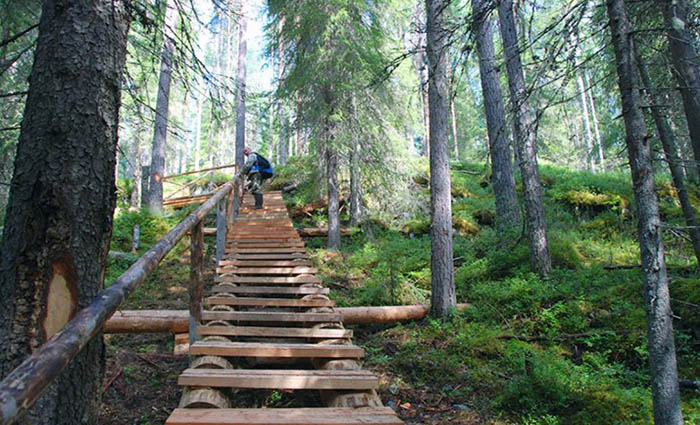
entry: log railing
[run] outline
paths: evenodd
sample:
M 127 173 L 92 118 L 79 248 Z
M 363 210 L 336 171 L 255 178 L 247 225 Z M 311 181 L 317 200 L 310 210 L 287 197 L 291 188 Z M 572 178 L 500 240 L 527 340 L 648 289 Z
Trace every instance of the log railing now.
M 225 242 L 225 234 L 231 224 L 235 212 L 234 203 L 234 190 L 240 173 L 236 173 L 232 181 L 225 184 L 208 200 L 175 227 L 142 256 L 108 288 L 104 291 L 89 305 L 77 313 L 62 329 L 34 352 L 0 382 L 0 424 L 10 424 L 17 420 L 31 406 L 47 387 L 69 363 L 102 328 L 106 321 L 114 314 L 130 293 L 140 285 L 158 264 L 187 233 L 191 231 L 192 255 L 191 261 L 190 306 L 191 327 L 196 326 L 201 308 L 201 296 L 203 291 L 202 270 L 203 263 L 202 222 L 207 213 L 217 206 L 217 231 L 223 234 L 216 238 Z M 216 249 L 223 251 L 223 244 Z

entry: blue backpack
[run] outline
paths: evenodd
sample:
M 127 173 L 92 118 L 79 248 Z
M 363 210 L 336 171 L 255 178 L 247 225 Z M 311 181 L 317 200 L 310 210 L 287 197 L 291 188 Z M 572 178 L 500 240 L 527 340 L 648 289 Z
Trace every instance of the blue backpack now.
M 257 161 L 255 165 L 251 168 L 252 171 L 256 171 L 260 172 L 263 179 L 267 179 L 274 176 L 274 172 L 269 161 L 264 157 L 255 151 L 254 153 L 257 157 Z

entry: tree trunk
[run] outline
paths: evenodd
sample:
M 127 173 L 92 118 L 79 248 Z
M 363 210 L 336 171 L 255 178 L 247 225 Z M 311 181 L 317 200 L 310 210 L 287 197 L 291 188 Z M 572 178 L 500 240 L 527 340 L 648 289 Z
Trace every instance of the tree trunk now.
M 595 104 L 595 99 L 593 95 L 593 88 L 591 87 L 589 78 L 587 74 L 584 69 L 583 73 L 585 86 L 589 89 L 587 91 L 588 95 L 595 138 L 595 145 L 597 146 L 599 163 L 601 171 L 605 171 L 605 158 L 602 139 L 600 131 L 599 121 Z
M 431 227 L 431 314 L 439 317 L 447 315 L 456 304 L 453 263 L 451 197 L 449 165 L 448 120 L 448 106 L 449 98 L 447 76 L 446 38 L 443 27 L 443 21 L 446 4 L 444 0 L 426 0 L 427 30 L 427 50 L 429 66 L 429 80 L 430 142 L 430 155 Z
M 304 151 L 303 134 L 304 129 L 302 124 L 303 120 L 302 111 L 302 101 L 301 94 L 298 90 L 295 97 L 296 103 L 296 115 L 295 120 L 296 132 L 296 136 L 297 154 L 302 155 Z
M 28 355 L 52 336 L 80 309 L 86 306 L 101 291 L 112 226 L 112 216 L 116 201 L 114 175 L 119 117 L 121 74 L 125 60 L 129 15 L 124 2 L 108 0 L 75 0 L 68 3 L 56 0 L 45 0 L 41 17 L 38 41 L 17 151 L 0 256 L 0 379 L 4 377 Z M 104 363 L 104 342 L 99 334 L 83 350 L 18 423 L 47 424 L 72 424 L 97 423 L 100 406 L 100 389 Z
M 140 208 L 141 202 L 141 173 L 142 171 L 140 146 L 137 139 L 136 144 L 136 154 L 134 160 L 136 163 L 134 170 L 133 177 L 133 187 L 131 196 L 129 204 L 130 208 L 136 209 Z
M 607 8 L 616 60 L 618 77 L 626 135 L 626 141 L 638 214 L 638 234 L 641 256 L 647 319 L 648 348 L 651 371 L 654 420 L 655 424 L 678 425 L 683 423 L 681 411 L 669 291 L 657 198 L 654 189 L 654 177 L 652 169 L 651 153 L 642 106 L 641 96 L 633 45 L 632 31 L 623 0 L 607 0 Z
M 586 143 L 586 152 L 590 171 L 594 173 L 597 171 L 596 168 L 594 147 L 590 121 L 588 110 L 588 100 L 584 83 L 580 72 L 578 72 L 576 77 L 579 88 L 581 99 L 581 103 L 583 114 L 584 132 L 584 136 Z
M 271 113 L 274 101 L 274 97 L 271 93 L 269 101 L 269 111 L 271 111 L 267 114 L 268 120 L 268 138 L 267 142 L 268 152 L 268 157 L 270 160 L 274 159 L 273 152 L 274 152 L 273 148 L 274 142 L 274 117 L 272 113 Z
M 425 48 L 425 36 L 420 32 L 423 26 L 422 15 L 422 0 L 418 0 L 414 11 L 413 18 L 415 27 L 412 34 L 412 47 L 416 53 L 413 56 L 413 65 L 420 84 L 419 90 L 421 97 L 421 108 L 424 131 L 423 137 L 421 139 L 422 155 L 429 156 L 429 108 L 428 85 L 428 77 L 426 65 Z
M 650 109 L 669 167 L 687 225 L 688 226 L 692 244 L 696 258 L 700 265 L 700 229 L 691 203 L 685 186 L 684 177 L 684 172 L 681 160 L 677 154 L 678 150 L 675 140 L 675 136 L 669 124 L 666 114 L 661 106 L 660 99 L 652 84 L 649 74 L 636 45 L 635 46 L 635 58 L 641 79 L 650 104 Z M 666 101 L 664 103 L 668 104 L 670 102 Z
M 540 276 L 546 276 L 551 269 L 551 260 L 548 248 L 545 217 L 542 199 L 542 190 L 537 163 L 535 135 L 533 131 L 534 121 L 529 108 L 518 44 L 512 0 L 502 0 L 499 6 L 500 29 L 506 58 L 506 65 L 508 76 L 509 89 L 514 116 L 514 130 L 523 187 L 523 194 L 529 240 L 531 268 Z
M 178 16 L 176 7 L 169 0 L 166 4 L 165 19 L 163 27 L 163 45 L 161 59 L 160 72 L 156 107 L 150 171 L 150 182 L 146 206 L 152 211 L 162 211 L 163 191 L 163 184 L 162 179 L 165 174 L 165 148 L 167 136 L 169 99 L 172 62 L 175 45 L 174 34 Z
M 350 216 L 350 226 L 355 227 L 361 220 L 361 200 L 362 196 L 361 189 L 361 177 L 360 155 L 361 157 L 360 144 L 357 135 L 351 135 L 350 170 L 350 206 L 349 210 Z M 353 94 L 352 103 L 353 111 L 354 115 L 354 119 L 357 119 L 357 112 L 356 99 Z
M 327 244 L 328 249 L 336 251 L 340 249 L 341 243 L 341 236 L 339 218 L 339 193 L 337 179 L 337 170 L 338 160 L 337 155 L 332 144 L 332 140 L 334 135 L 333 130 L 329 130 L 329 136 L 331 139 L 326 147 L 326 162 L 327 172 L 328 194 L 328 239 Z M 329 124 L 331 127 L 333 124 Z
M 201 136 L 201 129 L 203 108 L 204 94 L 200 93 L 197 97 L 197 107 L 196 111 L 194 137 L 195 137 L 194 150 L 194 170 L 199 172 L 200 166 Z
M 503 97 L 501 90 L 493 40 L 493 24 L 486 6 L 486 0 L 473 0 L 472 5 L 473 15 L 475 19 L 476 39 L 479 58 L 479 65 L 485 112 L 492 166 L 492 185 L 495 195 L 497 226 L 504 242 L 509 231 L 520 227 L 521 220 L 511 157 L 511 149 L 506 136 L 506 124 Z
M 280 138 L 278 146 L 279 161 L 280 165 L 286 165 L 288 146 L 288 138 L 286 126 L 286 115 L 284 109 L 284 103 L 282 99 L 278 99 L 277 111 L 278 123 Z M 285 48 L 284 44 L 284 40 L 280 34 L 278 53 L 278 85 L 282 84 L 284 68 L 284 52 Z M 284 25 L 284 21 L 283 18 L 280 22 L 280 30 Z
M 240 14 L 238 22 L 239 26 L 239 40 L 237 64 L 237 77 L 236 102 L 236 130 L 235 151 L 236 165 L 242 166 L 244 162 L 243 154 L 243 150 L 246 144 L 245 136 L 246 120 L 245 122 L 246 108 L 246 99 L 247 51 L 247 33 L 246 0 L 241 0 L 240 7 Z
M 664 0 L 663 5 L 670 51 L 675 75 L 683 101 L 684 109 L 694 155 L 696 169 L 700 178 L 700 61 L 698 57 L 694 36 L 691 28 L 688 23 L 688 16 L 689 6 L 687 0 Z

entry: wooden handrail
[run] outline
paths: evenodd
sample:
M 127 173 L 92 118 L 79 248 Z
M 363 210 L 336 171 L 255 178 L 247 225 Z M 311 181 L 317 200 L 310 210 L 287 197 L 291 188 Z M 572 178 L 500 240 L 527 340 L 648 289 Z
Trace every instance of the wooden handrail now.
M 0 382 L 0 424 L 11 424 L 21 416 L 36 400 L 53 380 L 60 374 L 70 361 L 101 329 L 109 317 L 113 315 L 131 292 L 141 284 L 149 274 L 186 233 L 197 226 L 201 230 L 201 223 L 206 214 L 211 210 L 232 191 L 239 176 L 238 171 L 232 180 L 224 185 L 207 201 L 170 231 L 142 256 L 108 288 L 92 301 L 90 305 L 81 310 L 54 336 L 36 350 Z
M 236 170 L 238 170 L 238 166 L 234 164 L 227 164 L 229 165 L 225 165 L 219 166 L 206 168 L 198 170 L 181 173 L 162 177 L 162 181 L 176 177 L 177 177 L 205 172 L 215 170 L 229 168 L 234 168 L 235 166 Z

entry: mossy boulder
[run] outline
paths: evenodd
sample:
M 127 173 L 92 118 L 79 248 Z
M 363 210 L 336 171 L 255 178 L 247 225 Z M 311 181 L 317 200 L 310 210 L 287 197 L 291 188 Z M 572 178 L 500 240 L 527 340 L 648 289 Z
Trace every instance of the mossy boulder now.
M 466 237 L 469 236 L 474 236 L 478 234 L 480 230 L 479 226 L 471 220 L 467 218 L 461 217 L 453 217 L 453 228 L 461 235 Z
M 426 219 L 415 219 L 411 220 L 404 224 L 401 230 L 402 233 L 408 235 L 422 235 L 430 232 L 430 221 Z

